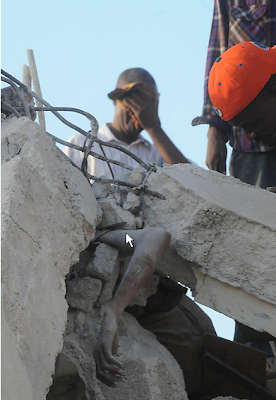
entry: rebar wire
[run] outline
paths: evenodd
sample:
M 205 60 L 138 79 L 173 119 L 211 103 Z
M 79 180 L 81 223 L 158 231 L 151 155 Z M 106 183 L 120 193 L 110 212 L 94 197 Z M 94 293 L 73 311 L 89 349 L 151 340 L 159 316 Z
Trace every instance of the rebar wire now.
M 135 168 L 133 167 L 132 167 L 119 161 L 109 159 L 105 156 L 102 156 L 94 152 L 90 151 L 89 155 L 90 155 L 103 161 L 108 161 L 113 164 L 117 165 L 123 168 L 127 169 L 131 171 Z M 48 136 L 49 136 L 55 141 L 66 146 L 77 150 L 83 152 L 85 151 L 85 148 L 74 144 L 73 143 L 69 143 L 53 135 L 48 132 L 46 132 Z
M 1 73 L 8 78 L 13 81 L 25 91 L 33 97 L 34 97 L 47 107 L 52 108 L 52 106 L 21 82 L 5 71 L 1 69 Z M 75 125 L 66 120 L 65 118 L 56 111 L 54 110 L 50 110 L 55 116 L 68 126 L 87 137 L 87 132 Z M 86 112 L 82 111 L 81 113 L 87 117 L 91 122 L 91 120 L 96 121 L 96 120 L 92 115 Z M 97 121 L 96 125 L 98 125 Z
M 29 108 L 29 107 L 23 94 L 22 95 L 22 91 L 15 85 L 13 81 L 4 77 L 1 77 L 1 81 L 5 82 L 6 83 L 10 84 L 10 85 L 15 91 L 21 100 L 24 107 L 24 111 L 25 111 L 27 117 L 31 119 L 31 114 Z
M 21 116 L 16 109 L 15 109 L 9 104 L 2 100 L 1 101 L 2 109 L 5 110 L 6 110 L 10 112 L 16 116 L 17 118 L 21 117 Z
M 103 149 L 102 146 L 111 147 L 116 149 L 126 154 L 132 158 L 146 170 L 151 173 L 153 171 L 153 167 L 143 162 L 140 158 L 121 146 L 102 141 L 96 137 L 99 128 L 97 120 L 89 113 L 75 108 L 63 107 L 53 107 L 25 85 L 17 79 L 5 71 L 1 69 L 1 73 L 19 86 L 27 93 L 42 103 L 46 107 L 30 107 L 28 104 L 28 110 L 30 114 L 30 109 L 37 111 L 50 111 L 59 119 L 64 123 L 71 128 L 84 135 L 86 138 L 91 139 L 92 143 L 90 148 L 87 152 L 87 146 L 77 149 L 87 153 L 87 158 L 90 154 L 96 157 L 96 153 L 90 151 L 94 141 L 98 143 L 103 152 L 104 157 L 97 155 L 98 158 L 103 159 L 108 163 L 113 178 L 114 176 L 111 168 L 109 162 L 123 167 L 132 171 L 133 168 L 122 163 L 107 158 Z M 87 117 L 90 121 L 92 134 L 71 123 L 58 113 L 57 111 L 71 111 L 79 113 Z M 87 178 L 96 181 L 107 182 L 138 189 L 146 193 L 165 200 L 164 196 L 156 192 L 150 190 L 145 187 L 145 181 L 138 187 L 135 185 L 130 183 L 115 179 L 102 178 L 89 174 L 86 169 L 85 174 Z M 72 144 L 61 140 L 50 134 L 49 135 L 56 141 L 65 145 L 66 146 L 76 148 Z M 26 104 L 23 100 L 24 107 L 13 107 L 15 111 L 19 109 L 25 109 Z M 71 164 L 80 170 L 82 170 L 68 157 L 67 157 Z M 11 112 L 15 113 L 11 109 Z
M 110 147 L 114 148 L 124 153 L 129 156 L 133 159 L 139 164 L 147 171 L 151 169 L 148 164 L 144 162 L 137 156 L 125 148 L 115 144 L 106 142 L 103 141 L 96 137 L 95 142 L 99 144 L 104 155 L 105 153 L 101 146 Z M 69 111 L 79 113 L 85 116 L 87 116 L 85 111 L 76 108 L 68 107 L 55 107 L 49 106 L 51 107 L 30 107 L 32 110 L 37 111 L 52 111 L 50 112 L 59 111 Z M 88 132 L 84 131 L 80 128 L 76 127 L 79 129 L 78 131 L 87 137 L 89 134 Z M 73 123 L 72 125 L 68 120 L 66 124 L 72 128 Z M 16 110 L 24 109 L 20 107 L 15 107 Z M 66 142 L 65 146 L 72 147 L 67 144 L 69 142 Z
M 98 143 L 101 150 L 104 156 L 107 160 L 109 160 L 109 162 L 107 161 L 108 166 L 111 174 L 112 178 L 115 179 L 113 171 L 110 165 L 110 159 L 107 158 L 107 157 L 102 145 Z
M 156 172 L 156 168 L 155 164 L 151 163 L 149 165 L 151 166 L 151 170 L 147 171 L 141 185 L 136 187 L 135 189 L 141 190 L 146 188 L 146 183 L 149 177 L 152 172 Z M 141 202 L 141 210 L 142 224 L 141 228 L 143 229 L 145 225 L 145 203 L 144 196 L 144 192 L 143 190 L 140 198 Z
M 89 115 L 94 118 L 92 115 L 82 110 L 76 108 L 70 107 L 55 107 L 49 106 L 51 107 L 44 106 L 46 107 L 30 107 L 32 110 L 37 111 L 66 111 L 75 112 L 85 116 L 89 119 L 90 119 L 91 127 L 92 131 L 98 131 L 98 123 L 96 119 L 91 119 L 87 116 Z M 112 176 L 114 179 L 114 174 L 109 163 L 109 159 L 107 159 L 105 152 L 102 146 L 103 145 L 99 143 L 99 145 L 103 153 L 106 158 L 107 163 Z M 81 133 L 87 138 L 89 134 L 89 132 L 83 131 L 79 131 L 79 133 Z M 66 125 L 74 129 L 74 125 L 67 121 Z M 19 107 L 15 107 L 15 109 L 20 110 L 24 108 Z M 97 137 L 95 137 L 94 141 L 97 142 Z M 64 143 L 64 145 L 71 147 L 66 144 L 69 142 Z M 62 120 L 62 122 L 64 122 L 65 123 L 66 122 Z
M 126 149 L 118 145 L 112 143 L 105 142 L 97 138 L 97 140 L 95 140 L 97 143 L 107 147 L 111 147 L 123 152 L 128 155 L 132 158 L 143 167 L 147 171 L 151 169 L 151 167 L 140 159 L 140 158 Z
M 128 150 L 123 147 L 120 146 L 113 143 L 111 143 L 105 142 L 96 137 L 95 142 L 99 144 L 103 153 L 106 157 L 105 153 L 101 146 L 110 147 L 111 147 L 120 151 L 124 153 L 132 158 L 146 170 L 148 171 L 151 170 L 151 167 L 140 159 L 140 158 Z M 32 110 L 37 111 L 52 111 L 50 112 L 57 111 L 69 111 L 79 113 L 85 116 L 86 116 L 87 113 L 79 109 L 70 107 L 30 107 Z M 73 147 L 71 146 L 70 146 L 69 142 L 63 142 L 64 145 L 68 147 Z M 83 131 L 82 134 L 87 137 L 90 133 Z M 16 110 L 20 110 L 24 108 L 21 107 L 15 107 Z
M 89 138 L 88 136 L 87 136 L 84 143 L 84 151 L 83 158 L 81 166 L 81 169 L 85 176 L 88 178 L 87 173 L 88 160 L 87 160 L 96 137 L 97 133 L 96 131 L 96 133 L 92 131 Z M 88 145 L 87 143 L 88 140 Z M 114 174 L 113 177 L 114 179 Z
M 99 177 L 92 175 L 88 174 L 90 179 L 91 179 L 105 183 L 113 183 L 118 185 L 125 186 L 129 187 L 133 189 L 138 189 L 137 185 L 127 182 L 115 179 L 105 178 Z M 141 190 L 146 193 L 155 197 L 157 197 L 163 200 L 167 199 L 161 194 L 157 192 L 151 190 L 145 187 L 139 187 L 139 190 Z
M 161 199 L 166 200 L 165 196 L 157 192 L 151 190 L 145 187 L 142 187 L 142 185 L 138 187 L 134 184 L 116 179 L 106 178 L 95 176 L 88 173 L 89 180 L 90 179 L 99 182 L 116 184 L 122 186 L 126 186 L 135 189 L 141 190 L 148 194 Z M 59 149 L 58 149 L 69 162 L 80 171 L 82 172 L 80 168 L 64 153 Z

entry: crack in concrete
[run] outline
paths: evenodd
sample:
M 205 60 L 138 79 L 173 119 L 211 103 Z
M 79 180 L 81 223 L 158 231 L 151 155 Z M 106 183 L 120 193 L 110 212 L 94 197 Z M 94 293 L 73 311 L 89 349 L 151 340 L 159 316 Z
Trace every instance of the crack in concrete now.
M 21 227 L 19 225 L 16 221 L 15 222 L 12 216 L 5 213 L 1 213 L 11 219 L 14 224 L 23 232 L 36 244 L 38 245 L 39 249 L 41 249 L 41 247 L 39 243 L 40 242 L 38 242 L 26 231 Z
M 204 286 L 206 277 L 207 275 L 207 273 L 203 274 L 203 276 L 202 281 L 199 287 L 198 285 L 198 281 L 200 280 L 196 279 L 197 281 L 196 287 L 195 289 L 195 293 L 194 297 L 196 297 L 196 296 L 201 290 Z
M 7 143 L 8 153 L 11 157 L 10 160 L 7 161 L 9 161 L 15 157 L 19 155 L 22 149 L 20 148 L 18 152 L 13 154 L 10 150 L 10 143 L 7 137 L 6 139 Z

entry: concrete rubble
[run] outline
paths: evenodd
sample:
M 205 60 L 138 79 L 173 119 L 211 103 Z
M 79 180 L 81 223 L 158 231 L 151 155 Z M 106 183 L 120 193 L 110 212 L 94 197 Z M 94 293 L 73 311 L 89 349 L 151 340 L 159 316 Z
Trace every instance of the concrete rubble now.
M 196 301 L 212 308 L 259 331 L 266 331 L 276 337 L 276 265 L 275 261 L 276 247 L 276 196 L 271 192 L 245 184 L 232 177 L 226 177 L 214 171 L 207 171 L 193 165 L 166 165 L 148 178 L 148 188 L 159 192 L 165 196 L 166 200 L 145 196 L 146 226 L 158 226 L 168 230 L 172 236 L 170 252 L 162 260 L 159 269 L 176 280 L 191 287 Z
M 65 299 L 65 278 L 71 266 L 78 261 L 79 253 L 86 248 L 94 236 L 96 226 L 99 222 L 102 214 L 88 183 L 81 173 L 70 165 L 58 151 L 53 141 L 40 131 L 39 126 L 26 117 L 6 119 L 2 124 L 2 316 L 3 340 L 8 339 L 3 344 L 2 375 L 2 398 L 6 400 L 45 400 L 47 391 L 52 381 L 51 377 L 54 372 L 55 360 L 63 345 L 63 334 L 66 325 L 68 304 Z
M 275 254 L 276 244 L 276 195 L 263 190 L 251 187 L 231 178 L 190 165 L 165 166 L 148 176 L 147 187 L 165 196 L 165 200 L 128 189 L 108 184 L 94 183 L 93 190 L 80 171 L 73 167 L 55 145 L 39 128 L 37 124 L 24 117 L 17 119 L 12 117 L 2 123 L 2 252 L 3 270 L 2 274 L 3 340 L 3 395 L 5 400 L 95 400 L 137 399 L 158 400 L 172 399 L 186 400 L 185 383 L 179 366 L 170 353 L 128 313 L 124 313 L 119 326 L 119 358 L 127 375 L 115 389 L 105 386 L 96 379 L 93 348 L 98 336 L 103 312 L 127 266 L 128 259 L 122 258 L 118 251 L 104 244 L 96 246 L 93 242 L 96 229 L 105 229 L 120 222 L 125 229 L 140 229 L 144 220 L 146 228 L 151 226 L 162 227 L 172 234 L 171 246 L 158 267 L 159 272 L 190 287 L 197 301 L 260 331 L 266 331 L 276 336 Z M 145 305 L 148 297 L 157 291 L 158 278 L 154 275 L 135 297 L 131 305 Z M 142 184 L 143 176 L 139 168 L 122 178 L 138 186 Z M 231 396 L 217 399 L 234 400 Z
M 125 313 L 120 326 L 121 341 L 120 346 L 121 357 L 127 372 L 126 379 L 115 392 L 101 384 L 95 377 L 95 367 L 92 353 L 99 329 L 104 306 L 110 299 L 119 271 L 118 251 L 100 246 L 92 260 L 88 247 L 103 216 L 91 187 L 80 171 L 72 166 L 61 151 L 56 148 L 55 143 L 42 132 L 37 124 L 25 117 L 17 119 L 13 117 L 2 121 L 2 337 L 3 341 L 2 366 L 2 398 L 6 400 L 42 400 L 56 398 L 54 393 L 60 385 L 52 385 L 52 379 L 63 383 L 57 398 L 63 400 L 63 394 L 73 381 L 74 390 L 70 391 L 73 400 L 90 399 L 126 399 L 133 392 L 133 399 L 145 396 L 151 399 L 168 399 L 171 394 L 177 399 L 186 399 L 183 376 L 178 364 L 168 351 L 156 341 L 153 335 L 141 328 L 133 317 Z M 126 214 L 130 221 L 128 226 L 136 228 L 136 217 L 113 202 L 120 215 Z M 84 274 L 80 265 L 71 273 L 70 267 L 79 263 L 80 254 L 84 256 L 80 261 L 85 267 Z M 109 263 L 100 268 L 101 261 L 98 257 L 104 257 Z M 64 285 L 67 275 L 67 293 Z M 60 372 L 60 365 L 65 366 Z

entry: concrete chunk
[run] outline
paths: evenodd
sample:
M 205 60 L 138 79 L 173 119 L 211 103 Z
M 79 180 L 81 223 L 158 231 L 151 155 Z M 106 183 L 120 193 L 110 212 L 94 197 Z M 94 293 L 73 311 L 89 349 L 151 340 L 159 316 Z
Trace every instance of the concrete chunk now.
M 86 274 L 93 277 L 97 277 L 103 281 L 107 281 L 111 280 L 115 269 L 118 269 L 118 250 L 115 249 L 109 246 L 104 243 L 100 243 L 97 247 L 95 251 L 94 256 L 90 261 L 86 269 Z
M 212 171 L 207 171 L 193 165 L 183 165 L 165 166 L 149 176 L 148 184 L 149 188 L 164 195 L 166 200 L 145 196 L 146 210 L 146 225 L 151 226 L 162 227 L 170 232 L 172 237 L 169 253 L 178 255 L 183 261 L 183 265 L 170 263 L 167 255 L 161 262 L 159 268 L 174 279 L 188 285 L 187 278 L 192 281 L 194 295 L 196 300 L 241 322 L 258 330 L 264 330 L 276 336 L 275 312 L 276 298 L 276 265 L 275 261 L 276 247 L 276 194 L 242 183 L 236 179 L 222 175 Z M 225 290 L 220 290 L 221 285 L 228 289 L 231 302 L 225 298 Z M 254 312 L 257 303 L 264 313 Z M 249 301 L 240 303 L 245 294 Z M 213 284 L 206 286 L 211 279 Z M 243 293 L 242 297 L 236 293 Z M 191 268 L 194 276 L 191 276 Z
M 102 287 L 102 281 L 98 279 L 94 279 L 89 277 L 82 278 L 77 278 L 67 281 L 67 286 L 66 299 L 69 305 L 72 307 L 82 311 L 86 313 L 90 313 L 99 297 Z
M 119 269 L 118 250 L 115 249 L 103 243 L 102 243 L 97 246 L 94 258 L 92 258 L 88 265 L 86 269 L 85 274 L 93 277 L 97 277 L 103 281 L 103 286 L 102 291 L 97 303 L 97 307 L 98 307 L 108 302 L 112 297 L 113 292 L 117 279 L 119 275 Z
M 141 206 L 141 202 L 138 196 L 131 192 L 129 192 L 127 196 L 126 200 L 123 205 L 123 209 L 132 213 L 138 213 Z
M 128 211 L 124 211 L 117 203 L 115 199 L 111 198 L 112 199 L 104 199 L 99 203 L 102 209 L 103 213 L 103 217 L 98 229 L 105 229 L 115 224 L 125 222 L 124 229 L 136 229 L 136 225 L 135 216 Z
M 62 347 L 63 335 L 66 323 L 68 305 L 65 299 L 65 278 L 71 266 L 78 261 L 79 253 L 86 248 L 94 236 L 96 227 L 101 218 L 101 211 L 90 186 L 81 173 L 74 168 L 50 139 L 43 133 L 38 125 L 25 117 L 17 119 L 13 118 L 5 121 L 3 125 L 4 140 L 8 147 L 2 168 L 2 302 L 3 310 L 2 314 L 6 321 L 10 336 L 6 346 L 14 346 L 4 354 L 3 365 L 10 365 L 9 353 L 13 354 L 12 360 L 20 359 L 16 369 L 7 368 L 3 369 L 3 392 L 19 400 L 33 399 L 38 400 L 45 400 L 46 394 L 52 380 L 51 376 L 55 367 L 55 360 Z M 12 388 L 7 386 L 14 380 L 13 372 L 17 370 L 17 380 Z M 20 385 L 26 378 L 25 387 Z M 32 397 L 29 393 L 31 387 Z

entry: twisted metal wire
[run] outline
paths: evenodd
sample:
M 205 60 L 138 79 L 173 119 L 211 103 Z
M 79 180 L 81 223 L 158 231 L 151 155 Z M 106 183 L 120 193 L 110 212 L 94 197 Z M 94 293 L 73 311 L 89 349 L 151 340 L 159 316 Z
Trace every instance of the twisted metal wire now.
M 21 116 L 17 111 L 24 110 L 26 115 L 31 119 L 31 111 L 51 111 L 61 122 L 80 133 L 86 137 L 83 147 L 72 144 L 57 137 L 47 132 L 45 133 L 49 136 L 56 142 L 83 152 L 83 159 L 81 169 L 67 157 L 71 163 L 73 165 L 82 171 L 88 180 L 106 182 L 129 187 L 140 190 L 145 193 L 164 199 L 164 196 L 156 192 L 147 189 L 146 182 L 150 173 L 157 169 L 151 164 L 147 164 L 128 150 L 116 144 L 105 142 L 97 138 L 97 135 L 99 127 L 98 122 L 94 116 L 89 113 L 79 109 L 70 107 L 53 107 L 46 101 L 13 76 L 1 69 L 1 73 L 5 76 L 0 79 L 9 84 L 15 90 L 22 102 L 23 107 L 13 107 L 1 99 L 2 108 L 12 113 L 17 117 Z M 134 168 L 118 161 L 107 158 L 102 146 L 111 147 L 120 151 L 128 155 L 144 168 L 147 172 L 142 184 L 137 187 L 136 185 L 116 179 L 115 178 L 110 164 L 114 164 L 122 167 L 128 170 L 132 171 Z M 89 155 L 107 162 L 111 173 L 112 179 L 94 176 L 88 173 L 87 168 L 87 160 Z M 85 131 L 76 125 L 73 124 L 63 117 L 58 111 L 66 111 L 75 112 L 83 115 L 90 120 L 91 131 Z M 45 106 L 43 107 L 33 107 L 29 105 L 21 91 L 21 89 L 29 95 L 35 98 Z M 104 157 L 96 153 L 91 150 L 94 142 L 98 143 L 104 155 Z

